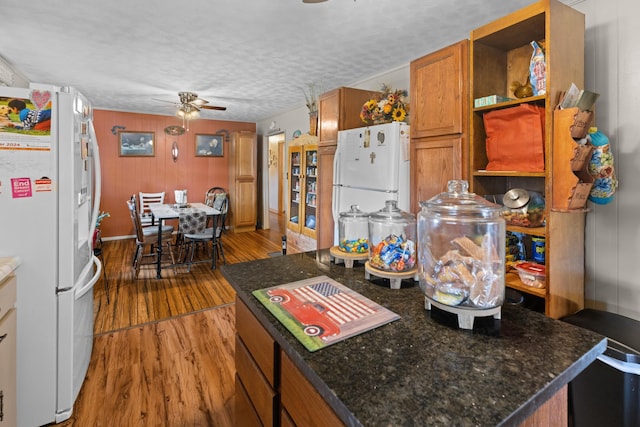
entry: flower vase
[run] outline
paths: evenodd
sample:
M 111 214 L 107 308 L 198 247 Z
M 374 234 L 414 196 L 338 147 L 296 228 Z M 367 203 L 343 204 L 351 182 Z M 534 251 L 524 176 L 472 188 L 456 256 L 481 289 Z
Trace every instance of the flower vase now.
M 309 131 L 309 135 L 313 136 L 317 136 L 318 118 L 318 113 L 316 112 L 310 112 L 309 115 L 309 124 L 310 128 Z
M 391 121 L 392 120 L 382 119 L 377 119 L 379 120 L 374 120 L 373 123 L 375 125 L 390 123 Z

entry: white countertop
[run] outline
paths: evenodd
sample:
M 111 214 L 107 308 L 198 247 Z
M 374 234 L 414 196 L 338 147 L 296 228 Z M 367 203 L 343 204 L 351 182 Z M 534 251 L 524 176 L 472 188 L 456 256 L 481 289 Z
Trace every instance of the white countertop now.
M 0 257 L 0 282 L 6 278 L 9 275 L 19 266 L 21 262 L 19 257 Z

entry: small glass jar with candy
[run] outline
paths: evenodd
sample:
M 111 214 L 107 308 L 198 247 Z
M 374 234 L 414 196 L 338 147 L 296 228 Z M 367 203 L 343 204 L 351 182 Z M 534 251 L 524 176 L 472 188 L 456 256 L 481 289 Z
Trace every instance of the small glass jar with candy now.
M 411 270 L 416 266 L 416 221 L 415 216 L 398 208 L 396 200 L 386 200 L 384 208 L 371 214 L 368 221 L 370 250 L 369 249 L 369 265 L 377 270 L 392 272 L 403 272 Z
M 338 222 L 339 238 L 339 250 L 351 254 L 366 254 L 369 250 L 368 225 L 368 213 L 362 212 L 357 205 L 351 205 L 350 210 L 345 212 L 340 213 Z

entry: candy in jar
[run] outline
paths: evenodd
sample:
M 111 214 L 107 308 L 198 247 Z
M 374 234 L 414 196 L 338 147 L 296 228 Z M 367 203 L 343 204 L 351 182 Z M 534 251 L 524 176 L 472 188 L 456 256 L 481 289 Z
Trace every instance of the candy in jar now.
M 339 238 L 339 249 L 344 252 L 355 254 L 366 254 L 369 250 L 368 227 L 368 213 L 362 212 L 357 205 L 351 205 L 350 211 L 340 213 L 338 222 Z
M 417 258 L 416 251 L 416 221 L 413 215 L 399 209 L 395 200 L 389 200 L 385 202 L 385 208 L 369 215 L 369 240 L 370 244 L 369 259 L 369 265 L 374 268 L 385 271 L 400 272 L 411 270 L 415 267 Z

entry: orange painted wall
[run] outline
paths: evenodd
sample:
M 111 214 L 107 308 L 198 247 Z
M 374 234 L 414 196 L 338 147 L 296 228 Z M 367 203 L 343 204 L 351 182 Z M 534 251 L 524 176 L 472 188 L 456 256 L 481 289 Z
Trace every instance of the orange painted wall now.
M 135 193 L 166 191 L 165 202 L 174 203 L 174 189 L 188 189 L 188 201 L 203 201 L 206 190 L 213 186 L 228 188 L 228 140 L 224 144 L 223 157 L 195 157 L 195 134 L 218 134 L 222 129 L 231 132 L 243 130 L 256 131 L 256 123 L 208 120 L 200 119 L 189 123 L 189 131 L 180 136 L 172 136 L 164 134 L 164 128 L 171 125 L 182 125 L 181 121 L 175 117 L 100 110 L 94 110 L 94 125 L 99 146 L 102 174 L 102 193 L 100 209 L 110 213 L 111 217 L 105 219 L 101 226 L 103 237 L 109 237 L 133 235 L 133 228 L 125 202 Z M 124 126 L 126 131 L 155 132 L 155 155 L 151 157 L 119 157 L 119 136 L 113 134 L 114 126 Z M 177 141 L 180 150 L 177 162 L 172 161 L 171 148 L 173 140 Z

